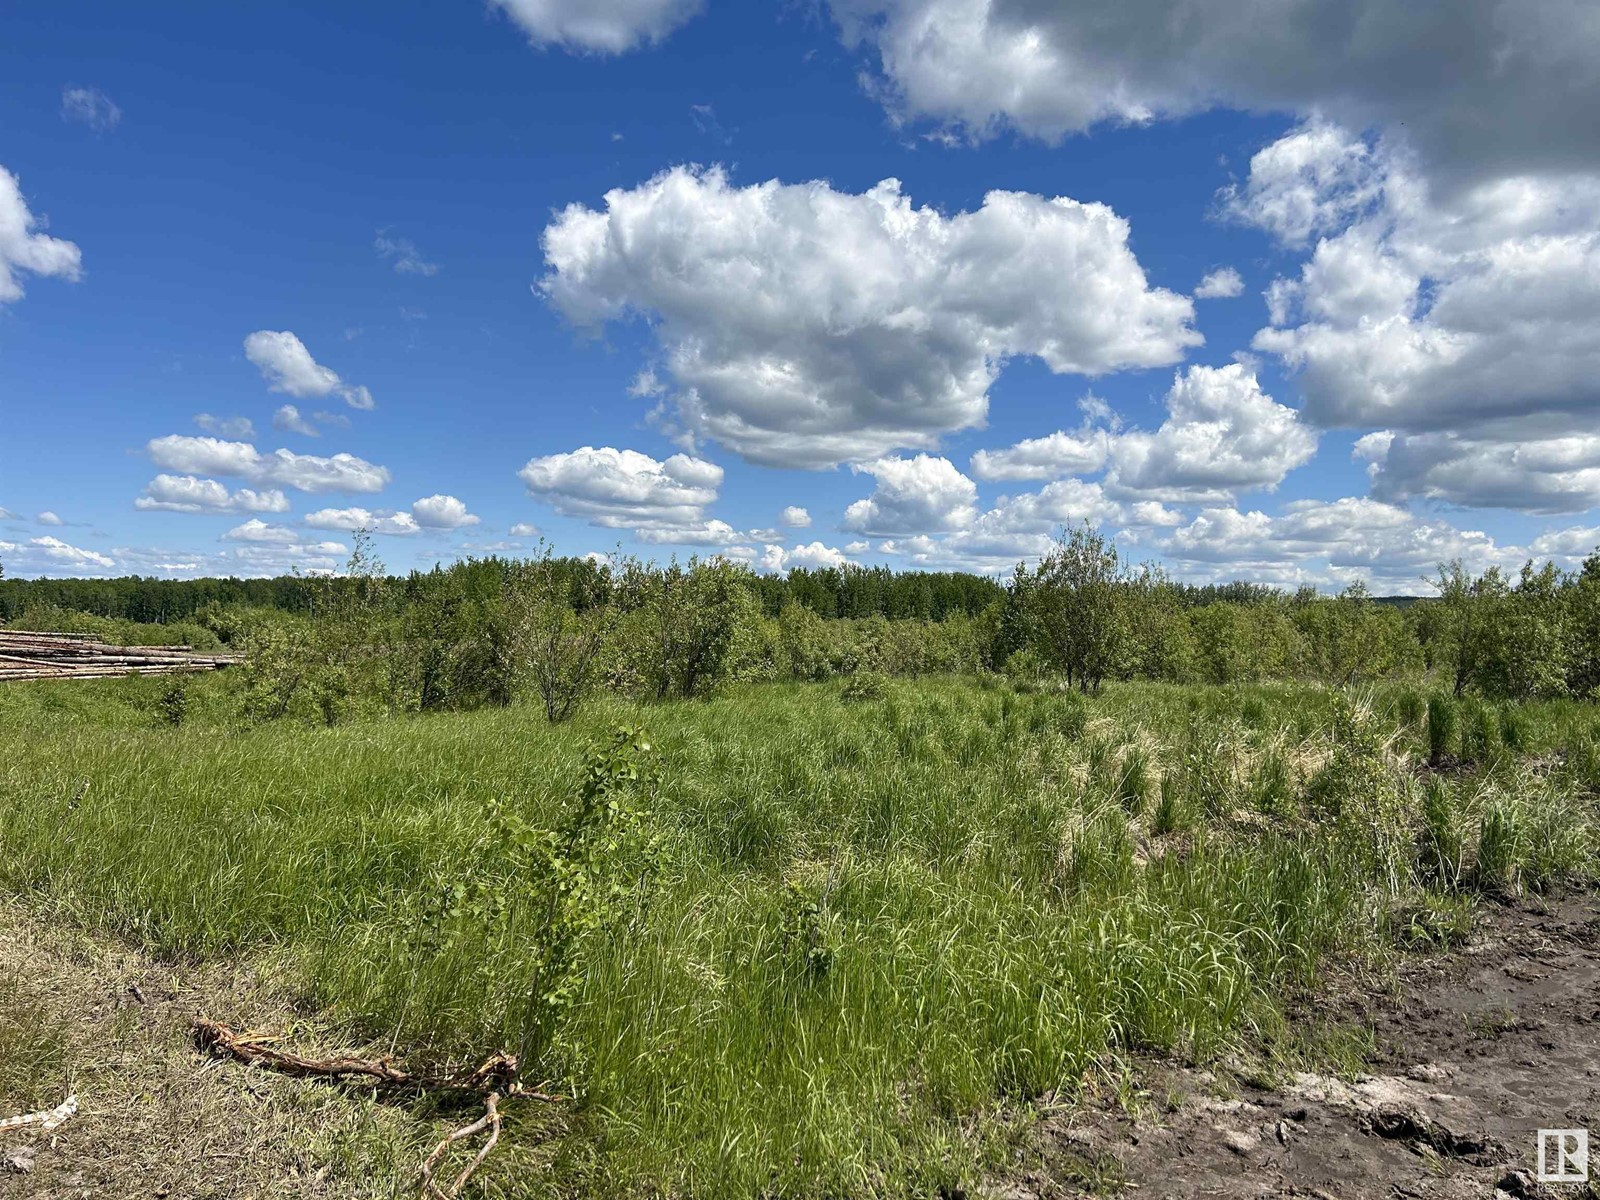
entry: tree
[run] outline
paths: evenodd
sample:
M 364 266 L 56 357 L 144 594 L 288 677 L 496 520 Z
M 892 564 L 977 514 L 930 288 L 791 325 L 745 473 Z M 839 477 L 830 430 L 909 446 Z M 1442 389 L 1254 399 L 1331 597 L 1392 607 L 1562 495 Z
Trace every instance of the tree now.
M 760 609 L 748 569 L 721 558 L 703 559 L 692 557 L 686 565 L 674 561 L 661 568 L 631 560 L 623 565 L 618 586 L 620 602 L 629 615 L 630 635 L 628 653 L 646 692 L 661 700 L 675 694 L 687 698 L 711 694 L 728 679 L 752 635 Z
M 513 569 L 505 584 L 505 600 L 511 627 L 511 646 L 517 670 L 531 681 L 552 724 L 567 720 L 590 689 L 597 674 L 599 660 L 611 631 L 615 611 L 605 601 L 609 575 L 576 576 L 555 559 L 550 545 L 542 543 L 540 556 Z
M 1030 586 L 1040 648 L 1045 657 L 1083 691 L 1098 692 L 1104 678 L 1119 667 L 1127 642 L 1127 574 L 1114 544 L 1085 523 L 1061 535 L 1054 548 L 1042 558 Z
M 1600 699 L 1600 551 L 1586 559 L 1580 571 L 1568 587 L 1566 597 L 1567 687 L 1571 694 L 1581 698 Z

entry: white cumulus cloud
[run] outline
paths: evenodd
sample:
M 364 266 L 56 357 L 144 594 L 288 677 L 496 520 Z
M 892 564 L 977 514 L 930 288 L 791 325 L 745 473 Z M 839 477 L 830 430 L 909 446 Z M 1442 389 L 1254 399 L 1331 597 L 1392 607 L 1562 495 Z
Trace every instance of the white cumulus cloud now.
M 411 514 L 419 525 L 430 529 L 451 530 L 473 526 L 480 523 L 480 518 L 469 512 L 465 503 L 452 495 L 435 494 L 414 502 L 411 506 Z
M 1600 108 L 1600 19 L 1592 5 L 1566 0 L 1461 0 L 1457 3 L 1396 3 L 1392 0 L 1292 0 L 1265 8 L 1232 0 L 1126 0 L 1115 5 L 1063 3 L 1059 0 L 828 0 L 847 40 L 875 51 L 881 72 L 873 88 L 899 118 L 929 118 L 973 138 L 1011 129 L 1052 140 L 1102 124 L 1140 124 L 1220 107 L 1326 116 L 1353 129 L 1381 126 L 1399 131 L 1432 161 L 1453 172 L 1537 171 L 1555 173 L 1600 162 L 1600 125 L 1587 117 Z
M 645 43 L 660 41 L 702 10 L 704 0 L 490 0 L 524 31 L 535 46 L 557 45 L 569 50 L 617 54 Z
M 794 568 L 817 569 L 844 566 L 849 560 L 847 554 L 820 541 L 814 541 L 808 544 L 797 544 L 788 550 L 779 544 L 765 544 L 756 564 L 761 571 L 772 573 L 783 573 Z
M 1241 274 L 1232 266 L 1215 269 L 1204 276 L 1193 292 L 1194 299 L 1221 299 L 1238 297 L 1244 291 L 1244 284 Z
M 352 408 L 368 410 L 376 406 L 367 387 L 346 384 L 335 371 L 316 362 L 301 340 L 293 332 L 262 330 L 249 334 L 243 342 L 247 359 L 258 368 L 272 391 L 284 393 L 297 399 L 314 399 L 338 394 Z
M 340 509 L 331 508 L 314 511 L 302 518 L 309 528 L 347 532 L 365 530 L 371 533 L 389 536 L 412 536 L 422 532 L 421 526 L 411 514 L 370 510 L 358 506 Z
M 1236 362 L 1219 368 L 1195 365 L 1178 374 L 1165 398 L 1169 418 L 1154 432 L 1128 431 L 1112 437 L 1107 485 L 1109 492 L 1172 502 L 1218 501 L 1244 489 L 1276 487 L 1288 472 L 1312 459 L 1318 439 L 1292 409 L 1278 403 L 1261 390 L 1255 374 Z
M 284 513 L 289 511 L 289 503 L 282 490 L 272 489 L 258 491 L 246 488 L 231 491 L 219 481 L 187 475 L 160 474 L 155 477 L 134 501 L 134 507 L 141 511 L 167 511 L 187 513 Z
M 326 457 L 299 455 L 282 448 L 263 455 L 252 444 L 209 437 L 170 435 L 149 441 L 146 451 L 157 466 L 167 470 L 195 476 L 216 475 L 244 478 L 255 484 L 289 488 L 309 492 L 341 491 L 367 493 L 381 491 L 391 478 L 387 469 L 345 452 Z
M 986 417 L 989 388 L 1008 357 L 1035 356 L 1055 372 L 1088 375 L 1174 363 L 1199 342 L 1190 299 L 1151 285 L 1128 245 L 1129 224 L 1106 206 L 1016 192 L 991 191 L 979 210 L 951 215 L 913 205 L 893 179 L 860 194 L 838 192 L 825 183 L 732 185 L 722 171 L 679 167 L 638 186 L 607 193 L 603 210 L 569 205 L 543 233 L 548 272 L 538 287 L 574 324 L 591 329 L 634 316 L 649 319 L 676 389 L 674 402 L 687 433 L 717 440 L 751 461 L 813 468 L 879 458 L 898 448 L 931 449 L 945 433 L 980 425 Z
M 601 527 L 643 529 L 688 529 L 703 525 L 705 507 L 716 500 L 724 474 L 720 466 L 682 453 L 661 461 L 634 450 L 584 446 L 574 451 L 533 458 L 518 473 L 530 494 L 549 503 L 561 515 L 581 518 Z
M 42 223 L 30 210 L 22 194 L 18 178 L 0 165 L 0 305 L 23 298 L 24 292 L 19 276 L 26 273 L 75 281 L 81 277 L 81 251 L 74 243 L 39 232 Z
M 911 459 L 897 458 L 880 459 L 857 468 L 873 476 L 877 485 L 871 497 L 851 503 L 846 510 L 842 524 L 845 530 L 876 536 L 947 531 L 968 526 L 976 517 L 977 486 L 945 458 L 920 454 Z

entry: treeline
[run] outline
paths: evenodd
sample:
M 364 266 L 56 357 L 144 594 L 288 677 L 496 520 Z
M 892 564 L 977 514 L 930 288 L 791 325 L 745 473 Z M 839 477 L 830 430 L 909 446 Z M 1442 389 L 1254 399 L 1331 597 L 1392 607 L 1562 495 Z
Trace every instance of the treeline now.
M 1066 533 L 1034 569 L 1020 564 L 1009 585 L 991 656 L 1013 674 L 1060 674 L 1071 684 L 1095 692 L 1105 680 L 1134 678 L 1219 684 L 1308 677 L 1343 686 L 1387 677 L 1433 675 L 1456 696 L 1471 692 L 1502 699 L 1570 696 L 1593 699 L 1600 695 L 1600 552 L 1573 574 L 1528 563 L 1514 580 L 1496 568 L 1474 578 L 1459 561 L 1440 566 L 1435 584 L 1438 595 L 1403 606 L 1374 600 L 1359 582 L 1332 598 L 1307 587 L 1291 595 L 1259 589 L 1236 598 L 1194 604 L 1194 591 L 1172 582 L 1153 566 L 1133 567 L 1119 555 L 1114 544 L 1086 526 Z
M 107 641 L 177 641 L 245 650 L 245 709 L 261 719 L 295 714 L 330 722 L 356 712 L 462 709 L 532 698 L 556 721 L 598 691 L 650 700 L 706 696 L 732 682 L 857 676 L 868 693 L 873 676 L 1000 671 L 1029 686 L 1070 686 L 1093 692 L 1109 679 L 1221 684 L 1313 678 L 1339 687 L 1387 678 L 1431 678 L 1442 691 L 1501 699 L 1600 695 L 1600 554 L 1574 574 L 1530 564 L 1514 579 L 1495 569 L 1474 578 L 1458 562 L 1440 567 L 1436 596 L 1404 606 L 1373 599 L 1359 583 L 1336 597 L 1240 584 L 1201 589 L 1171 581 L 1158 568 L 1127 563 L 1112 542 L 1086 526 L 1066 533 L 1036 567 L 1020 565 L 1007 584 L 958 574 L 926 575 L 851 568 L 798 571 L 777 580 L 717 558 L 656 565 L 629 558 L 481 559 L 397 577 L 386 574 L 363 535 L 345 573 L 335 577 L 157 583 L 145 594 L 142 581 L 2 581 L 7 598 L 27 600 L 14 625 L 92 633 Z M 138 626 L 139 605 L 161 597 L 165 624 Z
M 532 698 L 554 722 L 564 719 L 597 690 L 648 700 L 705 697 L 733 681 L 826 678 L 835 675 L 956 673 L 986 670 L 1004 592 L 976 617 L 954 609 L 940 620 L 880 615 L 825 618 L 798 600 L 777 592 L 782 606 L 769 616 L 761 581 L 745 568 L 718 558 L 655 566 L 632 558 L 608 562 L 544 556 L 516 563 L 466 563 L 404 578 L 386 576 L 362 537 L 344 576 L 313 580 L 310 606 L 304 614 L 264 608 L 209 606 L 194 614 L 194 621 L 222 642 L 246 651 L 244 702 L 248 714 L 265 720 L 296 714 L 331 723 L 355 712 L 466 709 Z
M 144 624 L 167 624 L 189 621 L 202 610 L 215 606 L 265 608 L 304 614 L 317 607 L 324 590 L 318 578 L 292 575 L 268 579 L 210 578 L 183 581 L 129 576 L 111 579 L 0 579 L 0 622 L 14 622 L 30 612 L 61 611 Z M 959 572 L 894 572 L 887 567 L 794 568 L 786 576 L 745 574 L 743 580 L 767 616 L 777 616 L 786 606 L 797 605 L 823 617 L 943 620 L 954 615 L 977 616 L 1003 597 L 1004 588 L 992 578 Z M 518 559 L 489 557 L 383 579 L 391 594 L 406 601 L 426 603 L 432 591 L 461 589 L 487 594 L 501 591 L 520 569 Z M 595 568 L 592 560 L 581 558 L 552 559 L 553 570 L 581 578 Z

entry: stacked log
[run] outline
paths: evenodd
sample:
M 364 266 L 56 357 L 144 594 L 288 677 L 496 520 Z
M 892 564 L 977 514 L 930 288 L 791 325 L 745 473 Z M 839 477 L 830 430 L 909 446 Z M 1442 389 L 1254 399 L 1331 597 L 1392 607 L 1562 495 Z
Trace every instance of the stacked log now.
M 134 647 L 103 644 L 83 636 L 0 629 L 0 681 L 17 680 L 102 678 L 129 674 L 154 675 L 207 671 L 222 668 L 239 661 L 238 656 L 194 653 L 190 646 Z

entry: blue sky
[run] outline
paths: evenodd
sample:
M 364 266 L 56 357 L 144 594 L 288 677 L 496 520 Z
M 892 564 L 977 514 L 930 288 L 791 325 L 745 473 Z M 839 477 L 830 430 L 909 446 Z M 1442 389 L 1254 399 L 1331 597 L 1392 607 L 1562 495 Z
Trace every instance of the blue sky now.
M 1600 161 L 1585 124 L 1551 118 L 1587 103 L 1599 40 L 1595 23 L 1551 27 L 1557 0 L 1523 0 L 1511 26 L 1474 0 L 1446 33 L 1375 10 L 1358 52 L 1338 50 L 1332 0 L 1287 0 L 1306 32 L 1247 29 L 1221 0 L 1202 30 L 1176 38 L 1167 5 L 1139 0 L 1093 28 L 1043 0 L 843 0 L 817 5 L 675 0 L 463 0 L 459 3 L 139 8 L 102 2 L 11 6 L 0 48 L 0 550 L 10 574 L 239 574 L 334 566 L 357 523 L 373 526 L 392 569 L 552 541 L 560 552 L 725 553 L 766 570 L 839 561 L 995 571 L 1038 552 L 1062 523 L 1088 518 L 1181 576 L 1410 590 L 1440 557 L 1511 566 L 1534 554 L 1572 565 L 1598 541 Z M 1395 88 L 1399 72 L 1437 88 Z

